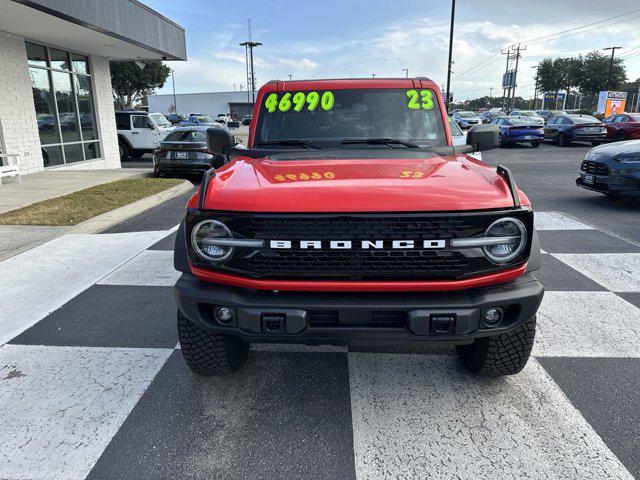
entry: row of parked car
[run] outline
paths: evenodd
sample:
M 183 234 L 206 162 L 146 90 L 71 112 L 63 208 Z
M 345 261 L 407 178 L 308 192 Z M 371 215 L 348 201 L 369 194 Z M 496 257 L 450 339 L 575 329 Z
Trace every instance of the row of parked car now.
M 173 125 L 182 126 L 212 125 L 219 124 L 227 125 L 231 128 L 237 128 L 241 122 L 244 125 L 250 125 L 251 121 L 252 115 L 245 115 L 240 122 L 234 120 L 230 114 L 226 113 L 221 113 L 214 117 L 210 114 L 202 113 L 192 113 L 188 115 L 174 113 L 166 115 L 167 120 Z
M 575 141 L 588 142 L 595 146 L 605 141 L 621 141 L 629 139 L 640 139 L 640 113 L 620 113 L 612 115 L 601 120 L 591 115 L 573 114 L 562 111 L 512 111 L 508 115 L 501 111 L 486 111 L 474 117 L 469 116 L 472 112 L 454 112 L 453 119 L 457 125 L 464 129 L 482 123 L 498 125 L 499 131 L 500 146 L 506 146 L 513 143 L 527 142 L 536 147 L 543 141 L 553 142 L 561 146 L 566 146 Z M 547 118 L 540 116 L 544 113 L 554 114 Z

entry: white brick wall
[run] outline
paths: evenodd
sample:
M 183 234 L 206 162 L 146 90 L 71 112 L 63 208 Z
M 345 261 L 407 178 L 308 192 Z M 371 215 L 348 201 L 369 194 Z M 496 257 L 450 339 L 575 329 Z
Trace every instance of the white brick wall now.
M 21 168 L 23 174 L 44 170 L 30 80 L 28 70 L 25 45 L 22 37 L 0 31 L 0 138 L 7 153 L 17 153 L 22 155 Z M 53 167 L 57 169 L 111 169 L 120 168 L 115 120 L 108 59 L 91 55 L 96 116 L 102 152 L 102 158 L 88 161 Z
M 35 110 L 27 64 L 25 43 L 22 37 L 0 31 L 0 127 L 2 131 L 1 136 L 4 140 L 4 148 L 7 153 L 15 153 L 23 155 L 21 159 L 21 167 L 23 174 L 43 170 L 43 161 L 40 146 Z

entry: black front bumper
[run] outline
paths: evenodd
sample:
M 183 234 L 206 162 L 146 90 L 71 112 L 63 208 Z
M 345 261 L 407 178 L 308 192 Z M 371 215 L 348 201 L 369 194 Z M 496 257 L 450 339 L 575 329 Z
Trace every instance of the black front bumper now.
M 534 316 L 543 297 L 543 286 L 530 274 L 525 274 L 515 281 L 504 285 L 454 292 L 396 293 L 289 292 L 258 291 L 202 282 L 190 274 L 183 274 L 173 289 L 181 312 L 202 328 L 220 333 L 240 336 L 244 341 L 251 342 L 349 345 L 358 344 L 377 344 L 381 345 L 423 343 L 468 344 L 476 338 L 498 334 L 511 330 Z M 216 319 L 214 313 L 217 306 L 230 306 L 236 315 L 228 326 L 221 325 Z M 493 327 L 486 327 L 480 319 L 486 310 L 496 307 L 503 312 L 501 321 Z M 442 329 L 444 318 L 448 327 Z M 281 327 L 273 330 L 278 323 Z
M 611 195 L 628 196 L 632 197 L 640 196 L 640 178 L 632 176 L 618 175 L 609 175 L 605 176 L 593 175 L 595 181 L 590 184 L 585 183 L 584 178 L 586 172 L 580 172 L 580 176 L 576 180 L 576 185 L 583 188 L 605 194 Z

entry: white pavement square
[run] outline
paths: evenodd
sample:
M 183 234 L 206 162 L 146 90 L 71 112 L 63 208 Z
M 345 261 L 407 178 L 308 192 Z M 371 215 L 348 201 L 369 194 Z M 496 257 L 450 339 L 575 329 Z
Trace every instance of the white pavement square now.
M 577 357 L 617 357 L 640 358 L 640 309 L 611 292 L 551 291 L 546 293 L 538 313 L 536 339 L 533 352 L 534 356 Z
M 531 360 L 525 370 L 517 376 L 490 380 L 463 372 L 454 356 L 438 356 L 349 353 L 349 362 L 356 475 L 358 480 L 387 478 L 400 479 L 453 479 L 524 478 L 537 480 L 562 479 L 633 479 L 629 473 L 536 361 Z
M 551 211 L 542 211 L 540 212 L 534 211 L 534 225 L 537 230 L 580 230 L 592 229 L 594 228 L 571 218 L 559 212 Z
M 132 349 L 6 345 L 0 348 L 0 410 L 2 417 L 0 432 L 0 478 L 37 480 L 52 479 L 83 480 L 171 353 L 172 349 Z
M 50 241 L 21 254 L 0 262 L 0 278 L 2 285 L 0 293 L 0 346 L 70 300 L 122 264 L 166 236 L 170 232 L 164 231 L 111 234 L 68 234 Z
M 157 250 L 146 250 L 141 253 L 99 281 L 98 284 L 105 285 L 124 285 L 147 286 L 173 286 L 180 276 L 180 272 L 175 270 L 173 264 L 173 251 Z
M 597 254 L 553 254 L 554 257 L 613 292 L 640 292 L 640 253 L 601 253 Z

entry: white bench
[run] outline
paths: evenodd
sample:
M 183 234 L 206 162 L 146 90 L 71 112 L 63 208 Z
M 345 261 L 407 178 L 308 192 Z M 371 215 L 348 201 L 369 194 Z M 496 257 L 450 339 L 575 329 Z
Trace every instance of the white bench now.
M 16 154 L 0 154 L 0 186 L 2 186 L 2 177 L 9 177 L 18 176 L 18 182 L 21 183 L 20 166 L 20 155 Z

